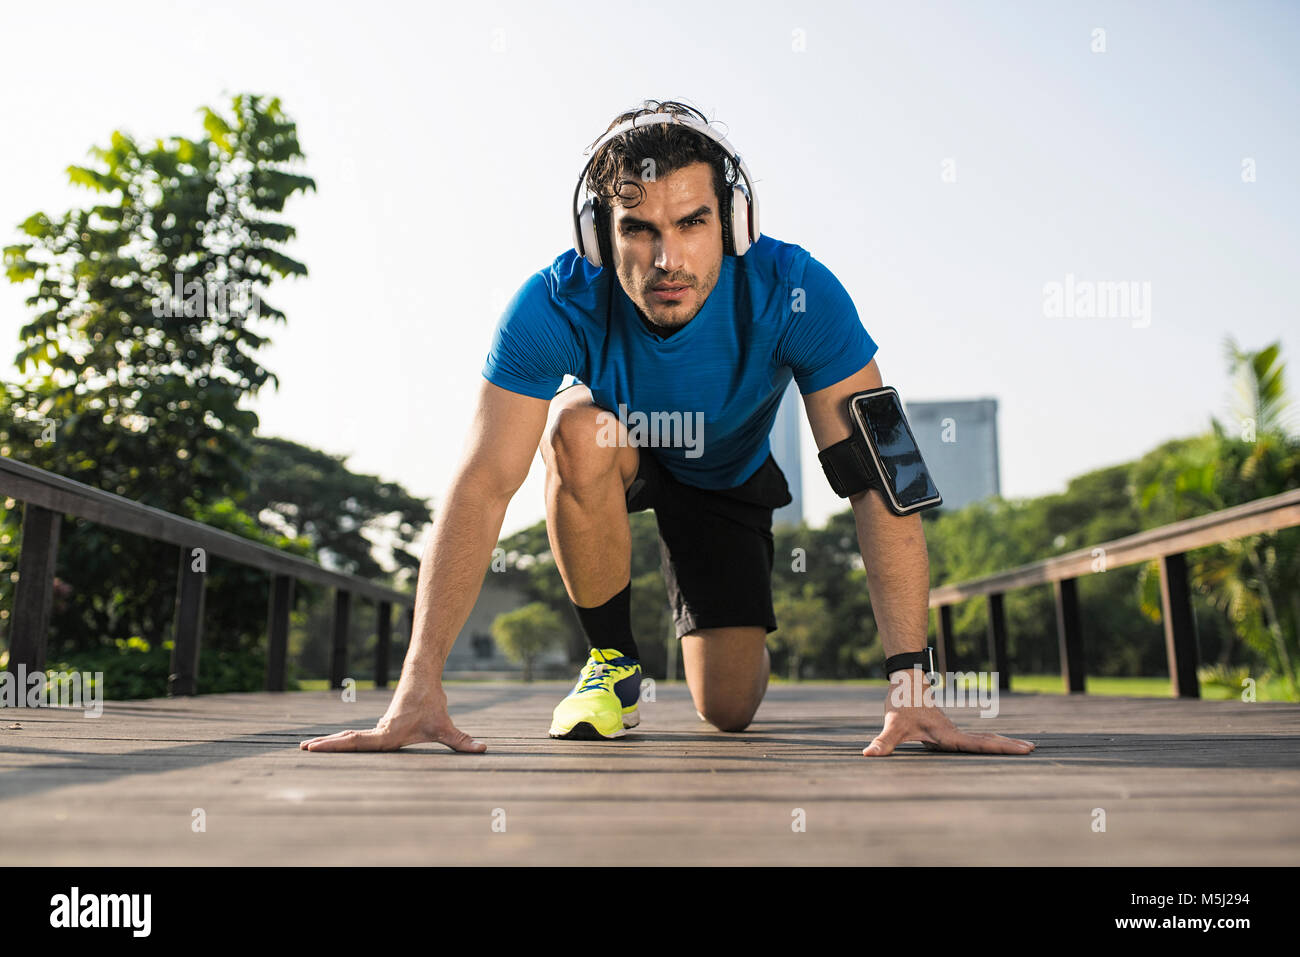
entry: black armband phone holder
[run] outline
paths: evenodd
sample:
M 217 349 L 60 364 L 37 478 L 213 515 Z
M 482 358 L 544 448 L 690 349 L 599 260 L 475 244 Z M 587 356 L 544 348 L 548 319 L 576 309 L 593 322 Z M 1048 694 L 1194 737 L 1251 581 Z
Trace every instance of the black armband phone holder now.
M 943 500 L 926 468 L 913 435 L 904 415 L 897 391 L 889 386 L 854 394 L 847 400 L 853 431 L 849 437 L 822 450 L 818 456 L 829 483 L 838 496 L 846 498 L 868 489 L 879 491 L 886 504 L 895 515 L 903 516 L 941 505 Z

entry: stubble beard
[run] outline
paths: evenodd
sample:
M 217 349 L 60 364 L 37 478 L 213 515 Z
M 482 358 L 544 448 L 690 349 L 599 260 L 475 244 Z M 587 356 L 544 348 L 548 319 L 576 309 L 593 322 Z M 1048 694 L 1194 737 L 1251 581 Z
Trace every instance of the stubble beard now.
M 634 307 L 642 319 L 656 329 L 666 333 L 679 329 L 694 319 L 715 287 L 720 275 L 721 262 L 719 262 L 702 285 L 692 277 L 681 279 L 660 279 L 653 283 L 644 284 L 639 296 L 632 299 Z M 654 315 L 650 299 L 652 286 L 663 282 L 689 282 L 692 293 L 696 301 L 689 315 L 682 313 L 679 306 L 669 305 L 660 306 L 662 316 L 667 317 L 668 321 L 662 321 Z M 620 280 L 626 292 L 632 281 L 630 276 L 620 274 Z

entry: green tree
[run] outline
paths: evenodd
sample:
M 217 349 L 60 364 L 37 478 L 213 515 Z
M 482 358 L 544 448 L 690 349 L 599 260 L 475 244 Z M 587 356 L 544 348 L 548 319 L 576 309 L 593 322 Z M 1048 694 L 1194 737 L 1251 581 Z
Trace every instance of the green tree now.
M 70 179 L 96 193 L 96 203 L 55 216 L 38 211 L 21 224 L 24 240 L 3 250 L 9 280 L 34 285 L 16 362 L 24 379 L 5 383 L 0 399 L 0 453 L 114 493 L 302 555 L 314 556 L 316 544 L 330 545 L 354 563 L 357 551 L 317 525 L 266 527 L 256 520 L 263 501 L 246 502 L 248 478 L 259 474 L 257 418 L 239 404 L 276 377 L 257 360 L 267 325 L 286 318 L 266 300 L 266 288 L 276 278 L 306 275 L 306 267 L 283 252 L 296 231 L 279 219 L 289 198 L 315 185 L 295 168 L 302 157 L 295 126 L 275 98 L 239 94 L 225 111 L 202 108 L 202 136 L 140 141 L 123 132 L 112 133 L 108 147 L 91 149 L 92 165 L 69 167 Z M 176 548 L 79 521 L 62 526 L 51 656 L 137 639 L 156 649 L 170 631 L 177 562 Z M 227 563 L 213 563 L 209 571 L 204 644 L 206 653 L 255 652 L 265 624 L 267 575 Z M 13 569 L 20 545 L 19 510 L 9 510 L 0 529 L 0 570 Z M 389 495 L 407 523 L 410 503 L 395 491 Z M 0 594 L 12 588 L 7 575 L 2 576 Z
M 826 632 L 828 617 L 824 600 L 816 594 L 815 585 L 806 582 L 798 595 L 784 592 L 774 597 L 774 608 L 779 628 L 769 638 L 769 642 L 785 655 L 788 678 L 798 681 L 802 678 L 802 662 L 814 657 L 819 649 L 834 637 Z
M 9 446 L 32 464 L 173 512 L 240 486 L 251 453 L 246 441 L 258 422 L 255 414 L 238 405 L 276 377 L 260 365 L 255 354 L 270 340 L 258 329 L 285 316 L 265 300 L 265 288 L 275 278 L 306 275 L 306 267 L 283 252 L 295 228 L 272 218 L 295 193 L 314 188 L 314 181 L 293 169 L 301 154 L 294 124 L 275 99 L 240 94 L 227 114 L 203 108 L 204 136 L 140 142 L 120 131 L 112 134 L 109 146 L 92 148 L 93 166 L 69 166 L 69 179 L 99 194 L 101 202 L 57 216 L 36 212 L 20 225 L 27 239 L 3 250 L 9 280 L 36 285 L 27 303 L 36 313 L 19 334 L 23 344 L 15 361 L 27 381 L 14 397 L 14 412 L 28 426 L 10 437 Z
M 823 529 L 802 524 L 774 529 L 773 602 L 779 629 L 770 636 L 774 670 L 836 678 L 866 677 L 872 667 L 883 664 L 873 618 L 852 510 L 846 510 L 831 517 Z M 808 624 L 819 639 L 797 647 L 790 645 L 777 635 L 795 622 L 787 618 L 790 613 L 814 615 L 818 621 Z
M 344 466 L 346 456 L 328 454 L 284 439 L 254 437 L 247 493 L 241 501 L 246 512 L 259 518 L 263 525 L 291 538 L 305 537 L 333 569 L 371 579 L 381 579 L 388 574 L 376 556 L 376 549 L 395 566 L 393 585 L 412 584 L 418 571 L 420 557 L 413 549 L 414 542 L 430 521 L 430 502 L 410 495 L 400 484 L 352 472 Z
M 491 630 L 494 639 L 509 658 L 522 664 L 524 682 L 532 681 L 533 663 L 539 654 L 559 644 L 562 633 L 562 621 L 552 608 L 542 602 L 532 602 L 514 611 L 501 614 L 494 619 Z
M 1300 487 L 1300 442 L 1297 438 L 1295 407 L 1287 394 L 1279 342 L 1257 351 L 1243 351 L 1230 336 L 1223 345 L 1232 387 L 1223 420 L 1212 418 L 1210 434 L 1188 441 L 1169 444 L 1135 476 L 1146 523 L 1152 526 L 1192 517 Z M 1286 682 L 1291 697 L 1300 701 L 1300 642 L 1300 601 L 1294 583 L 1300 580 L 1300 539 L 1295 528 L 1239 538 L 1197 552 L 1191 568 L 1192 585 L 1229 619 L 1235 631 Z M 1158 564 L 1147 564 L 1142 579 L 1143 610 L 1154 620 L 1160 616 Z

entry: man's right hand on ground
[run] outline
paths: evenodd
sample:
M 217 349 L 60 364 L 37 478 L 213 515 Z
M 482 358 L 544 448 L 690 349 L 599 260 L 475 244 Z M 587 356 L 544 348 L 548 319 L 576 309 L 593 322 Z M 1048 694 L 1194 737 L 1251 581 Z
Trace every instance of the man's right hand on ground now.
M 486 751 L 486 746 L 455 727 L 448 714 L 445 694 L 441 687 L 424 690 L 410 690 L 408 685 L 401 682 L 386 713 L 373 730 L 349 730 L 300 742 L 300 749 L 312 751 L 393 751 L 410 744 L 429 742 L 440 743 L 457 752 L 480 753 Z

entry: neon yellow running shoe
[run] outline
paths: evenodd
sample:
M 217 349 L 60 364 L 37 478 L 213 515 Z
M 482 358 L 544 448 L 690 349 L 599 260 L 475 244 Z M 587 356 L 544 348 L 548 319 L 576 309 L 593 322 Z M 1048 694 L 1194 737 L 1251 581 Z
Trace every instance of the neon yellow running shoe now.
M 641 670 L 638 662 L 614 649 L 592 650 L 572 691 L 555 708 L 549 735 L 554 738 L 595 740 L 616 738 L 625 735 L 625 729 L 637 726 L 639 722 L 638 706 L 641 681 Z

